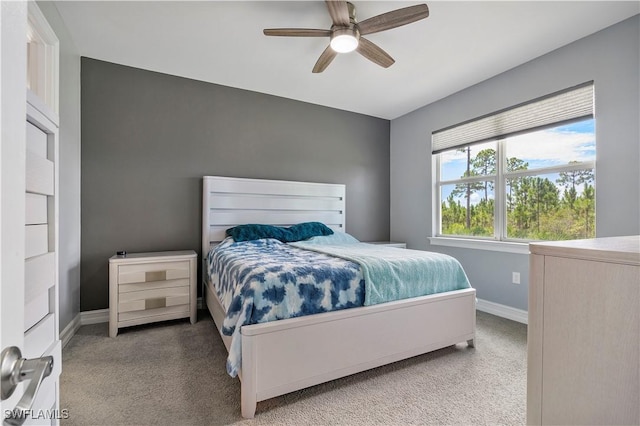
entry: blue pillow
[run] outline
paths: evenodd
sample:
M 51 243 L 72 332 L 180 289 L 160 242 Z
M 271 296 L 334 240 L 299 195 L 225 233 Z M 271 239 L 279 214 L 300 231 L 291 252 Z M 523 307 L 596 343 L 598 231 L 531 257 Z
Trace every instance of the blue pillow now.
M 319 222 L 307 222 L 294 225 L 288 228 L 289 233 L 287 236 L 287 241 L 282 242 L 292 242 L 305 240 L 315 236 L 324 236 L 331 235 L 335 232 L 324 224 Z
M 233 237 L 234 241 L 238 242 L 249 241 L 268 238 L 274 238 L 282 241 L 285 237 L 285 228 L 278 227 L 270 225 L 258 224 L 248 224 L 244 225 L 240 225 L 226 230 L 226 235 Z
M 325 225 L 319 222 L 306 222 L 294 225 L 288 228 L 262 224 L 252 224 L 240 225 L 226 230 L 226 235 L 233 237 L 234 241 L 238 242 L 269 238 L 273 238 L 283 242 L 292 242 L 304 240 L 316 236 L 324 236 L 333 234 L 333 231 Z

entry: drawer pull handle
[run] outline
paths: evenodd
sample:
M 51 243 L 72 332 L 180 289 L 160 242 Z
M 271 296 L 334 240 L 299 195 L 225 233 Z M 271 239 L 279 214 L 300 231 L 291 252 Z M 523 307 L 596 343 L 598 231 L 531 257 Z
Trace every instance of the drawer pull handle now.
M 146 299 L 145 302 L 145 310 L 152 309 L 161 308 L 166 307 L 166 298 L 156 298 L 152 299 Z
M 166 271 L 148 271 L 146 272 L 145 273 L 145 282 L 156 281 L 162 281 L 166 280 Z

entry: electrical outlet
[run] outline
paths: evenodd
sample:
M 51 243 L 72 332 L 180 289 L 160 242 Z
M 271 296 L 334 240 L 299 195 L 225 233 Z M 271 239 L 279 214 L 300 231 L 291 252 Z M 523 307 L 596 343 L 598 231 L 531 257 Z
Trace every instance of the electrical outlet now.
M 520 284 L 520 273 L 518 272 L 512 272 L 512 283 L 515 284 Z

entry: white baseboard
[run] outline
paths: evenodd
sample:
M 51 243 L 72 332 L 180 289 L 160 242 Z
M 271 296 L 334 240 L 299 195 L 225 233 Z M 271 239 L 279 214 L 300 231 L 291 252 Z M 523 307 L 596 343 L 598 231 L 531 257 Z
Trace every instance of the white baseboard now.
M 87 325 L 108 322 L 109 320 L 109 309 L 99 309 L 101 310 L 84 311 L 80 313 L 81 318 L 80 319 L 81 325 Z
M 477 299 L 476 309 L 480 311 L 525 324 L 528 324 L 528 313 L 527 311 L 496 303 L 488 301 L 481 299 Z
M 81 323 L 81 314 L 77 314 L 73 319 L 62 331 L 59 336 L 61 341 L 62 348 L 64 348 L 70 340 L 76 333 L 82 324 Z
M 80 325 L 86 325 L 100 323 L 109 322 L 109 309 L 99 309 L 101 310 L 84 311 L 80 313 Z M 203 305 L 202 298 L 199 297 L 197 300 L 197 308 L 202 309 Z

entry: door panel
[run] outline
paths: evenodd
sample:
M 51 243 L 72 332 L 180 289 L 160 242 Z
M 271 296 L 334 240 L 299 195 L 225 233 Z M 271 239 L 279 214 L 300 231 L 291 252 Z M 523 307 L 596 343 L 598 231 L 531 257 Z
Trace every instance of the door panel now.
M 25 299 L 25 312 L 24 329 L 29 330 L 47 315 L 50 313 L 50 295 L 48 291 L 46 291 L 41 294 L 29 299 Z
M 30 123 L 27 123 L 27 150 L 36 155 L 42 158 L 47 158 L 47 137 L 46 133 L 41 130 L 37 127 Z
M 0 197 L 0 285 L 0 350 L 11 346 L 24 347 L 24 331 L 21 326 L 24 320 L 24 279 L 25 169 L 26 136 L 25 131 L 26 103 L 26 58 L 25 43 L 27 28 L 27 3 L 1 1 L 0 7 L 0 61 L 2 68 L 0 74 Z M 0 407 L 3 419 L 5 410 L 12 410 L 22 396 L 25 386 L 20 384 L 9 399 L 0 402 Z
M 26 159 L 26 188 L 29 192 L 47 195 L 53 195 L 54 191 L 54 163 L 46 158 L 41 157 L 27 150 Z
M 29 193 L 26 193 L 26 212 L 25 225 L 47 224 L 47 196 Z
M 54 275 L 55 277 L 55 253 L 47 253 L 43 255 L 30 258 L 25 261 L 25 298 L 29 300 L 34 298 L 46 291 L 55 284 Z
M 58 200 L 56 195 L 58 187 L 58 118 L 40 99 L 26 90 L 27 84 L 27 32 L 34 34 L 34 25 L 40 28 L 47 27 L 47 39 L 39 39 L 43 46 L 56 45 L 55 34 L 51 31 L 35 2 L 4 2 L 0 3 L 0 62 L 1 66 L 0 115 L 0 250 L 0 351 L 14 346 L 20 350 L 10 352 L 16 361 L 20 358 L 32 359 L 50 355 L 54 358 L 51 373 L 44 379 L 24 424 L 58 424 L 62 415 L 59 409 L 59 378 L 61 370 L 61 345 L 59 340 L 58 283 L 57 255 L 58 247 Z M 38 368 L 29 371 L 21 370 L 24 378 L 7 399 L 0 401 L 0 411 L 3 419 L 14 410 Z M 42 57 L 57 64 L 57 49 L 55 54 Z M 51 368 L 49 360 L 45 364 Z
M 24 268 L 25 272 L 24 291 L 25 297 L 23 357 L 28 359 L 52 356 L 54 360 L 52 372 L 43 382 L 41 390 L 34 400 L 34 414 L 43 411 L 50 413 L 35 419 L 27 419 L 26 424 L 57 424 L 60 418 L 59 401 L 59 377 L 61 370 L 61 344 L 59 339 L 58 282 L 57 254 L 58 248 L 58 172 L 55 166 L 58 162 L 58 129 L 55 121 L 57 119 L 32 93 L 28 93 L 27 99 L 26 146 L 25 185 L 25 253 Z M 35 223 L 29 224 L 28 218 Z
M 48 253 L 48 247 L 49 243 L 48 238 L 48 225 L 43 224 L 41 225 L 29 225 L 25 226 L 25 255 L 27 259 L 30 258 Z

